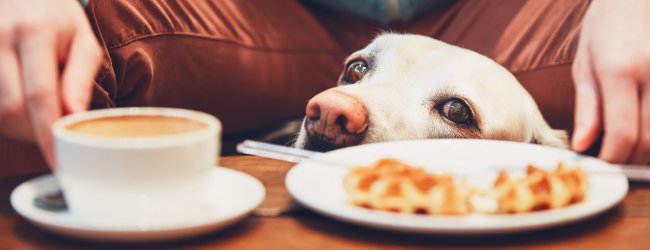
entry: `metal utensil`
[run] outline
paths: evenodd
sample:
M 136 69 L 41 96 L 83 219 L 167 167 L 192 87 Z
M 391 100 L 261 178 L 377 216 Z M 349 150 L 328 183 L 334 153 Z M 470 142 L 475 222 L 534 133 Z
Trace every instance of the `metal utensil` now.
M 324 164 L 335 166 L 345 166 L 358 165 L 339 159 L 335 160 L 323 157 L 324 153 L 285 146 L 263 142 L 250 140 L 245 140 L 237 145 L 237 151 L 241 153 L 258 156 L 280 160 L 297 163 L 304 161 L 313 161 Z
M 36 207 L 46 210 L 56 212 L 67 211 L 67 205 L 63 193 L 60 189 L 59 189 L 52 192 L 44 193 L 38 196 L 34 199 L 34 203 Z

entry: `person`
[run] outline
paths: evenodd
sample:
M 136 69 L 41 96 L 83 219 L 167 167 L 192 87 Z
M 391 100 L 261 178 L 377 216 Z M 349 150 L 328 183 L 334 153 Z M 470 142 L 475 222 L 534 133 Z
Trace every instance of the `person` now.
M 576 95 L 575 127 L 572 142 L 573 149 L 580 151 L 586 150 L 596 139 L 600 131 L 604 131 L 603 142 L 599 157 L 604 160 L 615 163 L 649 164 L 650 159 L 650 47 L 645 42 L 650 36 L 650 1 L 625 0 L 621 1 L 594 0 L 585 15 L 576 57 L 573 66 L 573 78 L 575 83 Z
M 54 160 L 50 126 L 58 117 L 92 108 L 153 105 L 191 108 L 215 114 L 223 120 L 226 135 L 251 130 L 301 115 L 306 100 L 315 93 L 332 85 L 339 73 L 339 64 L 348 53 L 364 46 L 380 29 L 423 34 L 486 54 L 512 71 L 533 96 L 552 126 L 573 130 L 572 147 L 578 151 L 588 150 L 602 134 L 603 140 L 599 158 L 615 163 L 648 164 L 650 160 L 650 48 L 644 44 L 650 33 L 650 2 L 630 0 L 615 1 L 599 0 L 554 1 L 550 0 L 455 1 L 439 6 L 413 22 L 384 25 L 325 8 L 311 1 L 141 1 L 132 0 L 92 1 L 85 9 L 75 0 L 0 0 L 0 136 L 0 169 L 13 168 L 15 173 L 30 172 L 19 170 L 39 163 L 28 152 L 32 147 L 22 142 L 35 142 L 51 167 Z

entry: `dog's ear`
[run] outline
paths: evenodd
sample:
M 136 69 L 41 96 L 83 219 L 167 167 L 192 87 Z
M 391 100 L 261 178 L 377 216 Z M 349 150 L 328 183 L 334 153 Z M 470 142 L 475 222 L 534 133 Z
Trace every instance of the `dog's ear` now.
M 568 142 L 569 144 L 568 135 L 565 130 L 561 130 L 551 129 L 548 125 L 543 128 L 539 128 L 534 132 L 532 142 L 538 144 L 555 147 L 562 148 L 568 148 Z

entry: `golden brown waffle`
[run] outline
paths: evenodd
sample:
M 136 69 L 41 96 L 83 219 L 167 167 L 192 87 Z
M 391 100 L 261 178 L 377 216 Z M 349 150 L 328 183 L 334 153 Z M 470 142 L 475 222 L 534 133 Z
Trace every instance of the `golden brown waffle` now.
M 394 159 L 381 159 L 369 167 L 358 167 L 350 170 L 343 181 L 344 187 L 349 196 L 349 200 L 352 204 L 373 209 L 405 213 L 437 214 L 448 215 L 462 215 L 472 213 L 520 213 L 566 206 L 583 199 L 587 189 L 587 181 L 585 173 L 578 167 L 569 168 L 561 162 L 554 172 L 548 172 L 534 166 L 528 166 L 526 176 L 522 178 L 512 178 L 504 171 L 500 172 L 492 187 L 487 189 L 481 189 L 473 187 L 466 183 L 455 181 L 451 175 L 438 175 L 427 172 L 419 167 L 414 167 Z

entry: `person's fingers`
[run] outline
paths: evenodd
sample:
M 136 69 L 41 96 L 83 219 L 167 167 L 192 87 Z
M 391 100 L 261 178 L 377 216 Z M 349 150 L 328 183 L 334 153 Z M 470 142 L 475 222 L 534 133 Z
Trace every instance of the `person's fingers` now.
M 603 94 L 602 98 L 604 115 L 604 131 L 603 145 L 599 154 L 599 158 L 614 163 L 625 163 L 632 153 L 637 143 L 639 128 L 639 115 L 638 86 L 635 78 L 631 74 L 617 73 L 610 73 L 613 71 L 601 70 L 599 76 Z
M 575 99 L 574 128 L 571 145 L 574 150 L 580 152 L 587 150 L 593 143 L 596 139 L 601 128 L 601 111 L 600 92 L 598 84 L 591 65 L 590 58 L 586 49 L 582 49 L 578 53 L 572 68 L 572 73 L 575 84 Z
M 21 85 L 20 68 L 18 65 L 18 60 L 15 53 L 15 44 L 13 40 L 13 33 L 0 31 L 0 96 L 3 96 L 0 99 L 0 130 L 4 136 L 21 139 L 31 139 L 31 128 L 27 119 Z
M 641 91 L 641 101 L 640 109 L 639 138 L 638 143 L 629 163 L 636 164 L 650 164 L 650 76 L 646 79 L 646 83 Z
M 85 32 L 76 36 L 72 43 L 62 77 L 62 95 L 64 108 L 66 112 L 73 113 L 83 111 L 87 109 L 89 104 L 92 92 L 92 86 L 93 80 L 101 62 L 102 56 L 101 50 L 98 43 L 95 38 L 90 32 L 86 33 Z
M 34 26 L 20 31 L 19 36 L 20 41 L 18 49 L 22 72 L 24 97 L 31 122 L 35 138 L 41 150 L 51 167 L 54 167 L 53 144 L 51 126 L 56 119 L 61 116 L 61 107 L 59 99 L 58 84 L 59 79 L 56 50 L 56 41 L 53 31 L 47 30 L 47 27 L 40 27 Z

